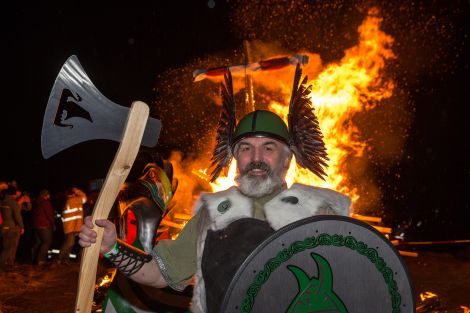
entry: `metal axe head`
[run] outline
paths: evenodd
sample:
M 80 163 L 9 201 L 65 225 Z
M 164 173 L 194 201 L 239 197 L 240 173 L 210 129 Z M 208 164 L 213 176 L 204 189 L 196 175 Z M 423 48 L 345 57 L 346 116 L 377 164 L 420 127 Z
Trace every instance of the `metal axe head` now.
M 106 139 L 120 142 L 122 137 L 128 114 L 129 108 L 115 103 L 103 96 L 93 84 L 83 69 L 76 56 L 72 54 L 62 67 L 56 79 L 48 101 L 43 121 L 41 139 L 42 156 L 47 159 L 57 153 L 76 144 L 86 141 L 98 139 Z M 161 127 L 161 122 L 153 118 L 148 118 L 142 141 L 142 145 L 153 148 L 157 143 Z

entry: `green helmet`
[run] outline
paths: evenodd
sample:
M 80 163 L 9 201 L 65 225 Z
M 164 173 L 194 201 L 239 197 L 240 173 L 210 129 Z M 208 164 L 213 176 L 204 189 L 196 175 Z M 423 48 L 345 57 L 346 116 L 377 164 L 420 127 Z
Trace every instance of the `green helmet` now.
M 309 96 L 311 88 L 306 75 L 302 80 L 302 71 L 299 63 L 297 63 L 289 108 L 289 126 L 275 113 L 265 110 L 257 110 L 245 115 L 235 127 L 236 105 L 233 90 L 232 77 L 229 69 L 224 75 L 225 84 L 222 84 L 221 92 L 222 102 L 222 110 L 217 129 L 216 145 L 211 159 L 212 163 L 211 181 L 214 182 L 222 170 L 228 167 L 234 155 L 234 148 L 240 140 L 250 137 L 266 137 L 276 139 L 286 144 L 292 151 L 299 166 L 310 170 L 320 178 L 324 179 L 328 158 L 318 120 L 314 113 L 312 102 Z
M 243 117 L 239 122 L 236 127 L 232 144 L 232 150 L 240 140 L 250 137 L 267 137 L 276 139 L 289 145 L 289 139 L 290 137 L 286 123 L 276 114 L 270 111 L 264 110 L 256 110 Z

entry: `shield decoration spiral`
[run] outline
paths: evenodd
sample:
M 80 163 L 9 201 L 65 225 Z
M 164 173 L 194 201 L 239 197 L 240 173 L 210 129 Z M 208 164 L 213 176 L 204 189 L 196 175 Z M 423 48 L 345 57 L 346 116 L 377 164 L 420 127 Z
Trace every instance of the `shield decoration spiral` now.
M 270 312 L 311 312 L 347 312 L 351 313 L 378 312 L 415 312 L 415 307 L 412 285 L 404 261 L 388 239 L 370 225 L 352 218 L 340 216 L 325 215 L 311 217 L 288 225 L 274 233 L 254 250 L 237 271 L 227 290 L 220 311 L 225 313 L 240 312 Z

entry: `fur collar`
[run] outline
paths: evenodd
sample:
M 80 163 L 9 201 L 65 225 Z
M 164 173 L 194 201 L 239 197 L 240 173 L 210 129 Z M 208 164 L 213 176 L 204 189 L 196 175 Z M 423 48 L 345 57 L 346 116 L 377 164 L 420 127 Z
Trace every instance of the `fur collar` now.
M 281 192 L 265 204 L 263 209 L 268 222 L 275 231 L 288 224 L 313 215 L 322 214 L 328 214 L 349 215 L 349 209 L 351 202 L 347 196 L 329 189 L 309 186 L 300 184 L 294 184 L 289 188 Z M 234 221 L 242 218 L 253 217 L 253 199 L 245 196 L 234 186 L 226 190 L 211 194 L 206 194 L 202 195 L 200 205 L 195 206 L 198 211 L 204 202 L 211 222 L 210 229 L 215 230 L 219 230 L 224 228 Z

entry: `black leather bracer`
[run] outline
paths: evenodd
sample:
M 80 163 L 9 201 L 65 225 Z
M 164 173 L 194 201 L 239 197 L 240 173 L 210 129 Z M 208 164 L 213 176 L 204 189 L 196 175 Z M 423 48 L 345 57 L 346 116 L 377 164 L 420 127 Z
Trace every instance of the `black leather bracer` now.
M 116 265 L 117 269 L 121 271 L 125 275 L 129 277 L 137 272 L 142 268 L 144 264 L 149 262 L 152 260 L 152 256 L 141 250 L 127 244 L 121 240 L 117 240 L 116 245 L 114 246 L 112 251 L 108 252 L 105 256 L 107 258 Z

